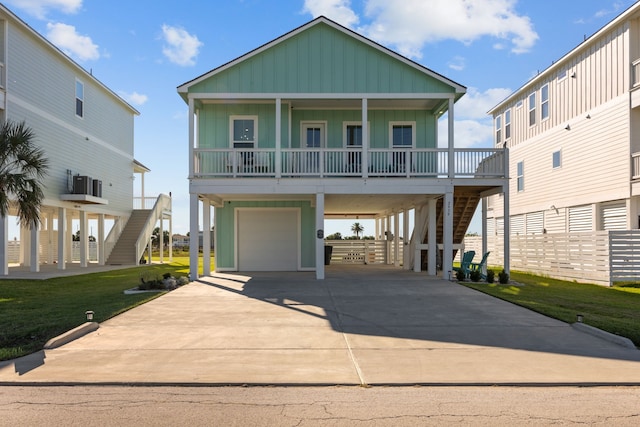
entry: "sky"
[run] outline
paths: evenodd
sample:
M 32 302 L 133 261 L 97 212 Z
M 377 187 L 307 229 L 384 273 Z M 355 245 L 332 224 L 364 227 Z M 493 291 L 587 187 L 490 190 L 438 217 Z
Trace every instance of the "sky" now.
M 171 192 L 173 197 L 173 232 L 184 234 L 189 230 L 188 157 L 188 133 L 187 106 L 177 93 L 178 86 L 242 55 L 322 15 L 327 17 L 467 87 L 467 94 L 456 103 L 454 133 L 456 147 L 492 147 L 493 125 L 487 111 L 538 73 L 548 67 L 633 4 L 637 0 L 276 0 L 5 0 L 4 4 L 23 20 L 138 110 L 140 114 L 135 120 L 135 158 L 152 170 L 145 177 L 145 195 Z M 345 236 L 351 235 L 351 221 L 326 221 L 325 236 L 339 231 Z M 365 235 L 374 235 L 373 221 L 362 221 Z M 481 232 L 478 218 L 472 222 L 469 232 Z

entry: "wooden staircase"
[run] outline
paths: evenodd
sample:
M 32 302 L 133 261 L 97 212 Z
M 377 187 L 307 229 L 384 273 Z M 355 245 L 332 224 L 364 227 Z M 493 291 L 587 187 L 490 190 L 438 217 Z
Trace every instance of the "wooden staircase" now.
M 139 261 L 136 258 L 136 250 L 135 245 L 149 217 L 151 210 L 134 210 L 111 253 L 106 263 L 108 265 L 138 265 Z
M 469 226 L 480 200 L 480 195 L 476 192 L 464 191 L 464 189 L 457 189 L 454 193 L 453 220 L 453 244 L 461 244 L 467 232 Z M 443 218 L 444 214 L 443 209 L 443 198 L 440 198 L 437 203 L 436 212 L 437 217 L 436 222 L 436 242 L 443 243 Z M 427 257 L 425 252 L 422 257 L 422 263 L 423 269 L 426 269 Z M 438 266 L 440 266 L 442 258 L 440 250 L 437 257 Z M 422 243 L 428 243 L 428 229 Z M 456 250 L 454 250 L 453 257 L 456 255 Z

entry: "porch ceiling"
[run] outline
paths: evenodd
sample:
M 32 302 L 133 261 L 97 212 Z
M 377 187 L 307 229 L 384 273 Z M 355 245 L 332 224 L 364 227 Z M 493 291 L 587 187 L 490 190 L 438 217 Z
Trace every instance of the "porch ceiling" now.
M 290 104 L 292 109 L 337 110 L 360 110 L 362 106 L 362 100 L 359 98 L 345 98 L 335 99 L 325 98 L 319 99 L 313 98 L 311 94 L 309 98 L 289 99 L 282 99 L 282 104 Z M 424 110 L 431 111 L 443 105 L 444 100 L 441 98 L 434 98 L 432 99 L 368 99 L 367 105 L 369 110 L 382 109 L 387 110 L 391 109 L 406 110 Z M 273 103 L 273 100 L 269 99 L 260 98 L 253 100 L 248 98 L 212 99 L 208 99 L 204 98 L 197 101 L 203 104 L 220 104 L 231 105 L 253 103 Z

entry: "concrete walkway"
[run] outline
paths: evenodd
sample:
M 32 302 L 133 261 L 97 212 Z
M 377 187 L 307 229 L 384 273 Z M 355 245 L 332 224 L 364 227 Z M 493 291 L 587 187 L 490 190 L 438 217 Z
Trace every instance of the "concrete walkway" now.
M 329 266 L 325 281 L 316 281 L 313 273 L 218 274 L 190 284 L 101 324 L 98 330 L 63 346 L 9 362 L 0 362 L 0 383 L 219 384 L 479 384 L 640 384 L 640 351 L 623 347 L 585 333 L 571 326 L 447 281 L 388 267 L 367 266 L 363 268 Z

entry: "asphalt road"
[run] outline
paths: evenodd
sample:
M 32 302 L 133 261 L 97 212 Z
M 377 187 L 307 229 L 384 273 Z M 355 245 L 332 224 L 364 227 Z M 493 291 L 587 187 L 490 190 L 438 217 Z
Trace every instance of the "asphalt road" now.
M 116 386 L 0 386 L 0 426 L 7 426 L 183 426 L 375 426 L 462 425 L 485 426 L 508 425 L 544 425 L 637 426 L 640 422 L 640 387 L 356 387 L 138 387 Z

